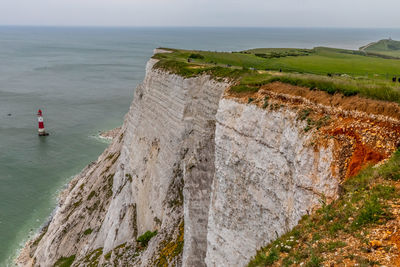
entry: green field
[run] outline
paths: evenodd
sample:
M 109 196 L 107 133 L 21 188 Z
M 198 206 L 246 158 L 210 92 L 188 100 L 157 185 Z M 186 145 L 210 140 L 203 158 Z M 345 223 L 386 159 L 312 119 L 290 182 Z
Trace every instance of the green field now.
M 241 81 L 239 91 L 256 91 L 258 87 L 269 82 L 278 81 L 325 91 L 332 94 L 338 92 L 343 93 L 348 96 L 358 94 L 364 97 L 389 101 L 400 102 L 400 82 L 392 83 L 392 77 L 400 75 L 400 60 L 366 55 L 363 51 L 358 51 L 320 47 L 312 49 L 304 49 L 282 48 L 275 49 L 267 48 L 261 48 L 237 52 L 218 52 L 169 49 L 173 53 L 158 54 L 153 57 L 161 60 L 155 66 L 187 77 L 192 77 L 203 73 L 207 73 L 217 78 L 223 78 L 227 77 Z
M 372 55 L 374 54 L 379 55 L 391 57 L 398 58 L 400 59 L 400 41 L 397 41 L 389 39 L 386 39 L 373 43 L 370 44 L 360 48 L 360 50 Z

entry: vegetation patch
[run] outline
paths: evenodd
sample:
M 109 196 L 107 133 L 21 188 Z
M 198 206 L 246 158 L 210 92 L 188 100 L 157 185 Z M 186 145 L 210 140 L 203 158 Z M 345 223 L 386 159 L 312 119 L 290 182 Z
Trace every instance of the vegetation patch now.
M 109 174 L 106 178 L 106 183 L 102 188 L 105 192 L 106 190 L 106 199 L 111 198 L 113 194 L 113 182 L 115 174 Z
M 73 255 L 69 257 L 62 257 L 57 260 L 54 265 L 54 267 L 67 267 L 71 266 L 74 261 L 76 256 L 74 255 Z
M 142 235 L 137 238 L 137 242 L 139 242 L 140 243 L 142 247 L 146 247 L 148 244 L 148 243 L 151 239 L 152 238 L 157 235 L 157 230 L 153 232 L 149 231 L 147 231 Z
M 97 249 L 92 251 L 85 256 L 83 260 L 84 266 L 93 267 L 97 267 L 99 263 L 100 256 L 101 256 L 103 252 L 103 248 L 99 248 Z
M 400 179 L 400 164 L 398 164 L 400 161 L 400 152 L 398 151 L 393 155 L 393 159 L 385 164 L 386 165 L 381 166 L 379 170 L 379 174 L 385 179 L 396 181 L 399 181 Z
M 104 255 L 105 260 L 110 260 L 112 254 L 112 250 L 110 251 Z
M 315 52 L 311 49 L 300 49 L 280 48 L 261 48 L 259 49 L 254 49 L 241 52 L 240 53 L 254 54 L 255 56 L 268 59 L 277 58 L 287 57 L 291 56 L 292 57 L 303 56 L 307 56 Z
M 127 177 L 128 181 L 132 182 L 133 180 L 132 175 L 128 173 L 124 175 L 126 176 L 124 177 Z
M 269 101 L 269 96 L 265 96 L 264 98 L 264 102 L 262 108 L 266 109 L 267 108 L 269 104 L 268 99 Z
M 114 157 L 115 153 L 110 153 L 106 158 L 106 160 L 110 160 Z
M 341 93 L 345 96 L 351 96 L 355 95 L 360 92 L 356 87 L 352 88 L 352 87 L 343 85 L 337 86 L 334 81 L 325 80 L 308 78 L 304 78 L 289 76 L 277 76 L 279 77 L 274 77 L 265 82 L 267 83 L 280 82 L 298 86 L 306 87 L 312 90 L 317 89 L 326 92 L 330 94 Z
M 171 239 L 167 241 L 163 241 L 162 244 L 162 248 L 158 257 L 156 261 L 156 265 L 159 266 L 169 266 L 169 265 L 173 260 L 173 259 L 182 254 L 184 243 L 184 222 L 182 222 L 179 226 L 179 232 L 178 236 L 174 239 Z
M 39 236 L 35 240 L 32 244 L 32 247 L 36 247 L 40 242 L 44 236 L 47 232 L 48 228 L 48 224 L 47 226 L 43 228 Z
M 230 90 L 231 92 L 238 93 L 249 92 L 253 93 L 258 91 L 261 88 L 253 86 L 251 87 L 247 85 L 241 84 L 240 85 L 232 86 Z
M 93 229 L 89 228 L 84 231 L 84 235 L 88 235 L 92 233 L 93 231 Z
M 383 227 L 393 219 L 391 203 L 398 201 L 400 195 L 399 189 L 394 184 L 391 173 L 396 173 L 400 165 L 400 151 L 396 151 L 387 163 L 376 168 L 370 167 L 365 169 L 358 175 L 347 180 L 343 185 L 343 193 L 339 199 L 329 204 L 321 199 L 322 207 L 313 214 L 304 216 L 297 226 L 291 231 L 276 240 L 267 246 L 258 251 L 249 264 L 249 266 L 292 266 L 296 265 L 313 266 L 323 266 L 329 259 L 329 263 L 340 266 L 345 261 L 350 261 L 354 264 L 359 264 L 367 266 L 379 263 L 375 260 L 368 258 L 368 251 L 371 251 L 369 232 L 378 227 Z M 305 116 L 309 112 L 305 110 L 300 112 L 299 116 Z M 391 247 L 387 247 L 388 252 Z
M 203 58 L 205 57 L 200 54 L 196 53 L 192 53 L 189 57 L 189 58 L 194 59 L 205 59 Z
M 116 155 L 113 159 L 111 163 L 113 164 L 117 161 L 120 156 L 120 152 L 119 152 L 117 153 L 116 154 Z
M 88 210 L 90 214 L 98 208 L 100 204 L 100 200 L 97 200 L 92 206 L 88 207 L 87 206 L 87 210 Z
M 91 200 L 95 195 L 96 194 L 95 191 L 91 191 L 88 197 L 87 196 L 87 200 Z
M 78 207 L 82 204 L 82 199 L 80 199 L 80 200 L 74 203 L 73 202 L 73 207 L 74 209 Z

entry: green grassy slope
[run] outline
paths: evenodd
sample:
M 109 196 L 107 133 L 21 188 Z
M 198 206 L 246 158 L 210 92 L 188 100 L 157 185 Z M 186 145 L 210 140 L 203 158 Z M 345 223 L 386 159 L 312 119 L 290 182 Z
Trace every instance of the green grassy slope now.
M 360 48 L 361 51 L 365 51 L 365 52 L 374 54 L 379 54 L 393 57 L 400 58 L 400 41 L 397 41 L 389 39 L 384 39 L 377 42 L 373 43 L 370 44 Z

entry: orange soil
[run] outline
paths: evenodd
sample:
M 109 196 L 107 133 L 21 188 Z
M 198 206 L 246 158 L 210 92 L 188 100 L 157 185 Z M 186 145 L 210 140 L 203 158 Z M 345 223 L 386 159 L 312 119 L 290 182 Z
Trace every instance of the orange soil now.
M 397 248 L 400 248 L 400 233 L 394 233 L 396 234 L 392 235 L 391 240 L 392 243 L 396 244 Z M 400 267 L 400 254 L 395 260 L 395 262 L 394 262 L 397 267 Z

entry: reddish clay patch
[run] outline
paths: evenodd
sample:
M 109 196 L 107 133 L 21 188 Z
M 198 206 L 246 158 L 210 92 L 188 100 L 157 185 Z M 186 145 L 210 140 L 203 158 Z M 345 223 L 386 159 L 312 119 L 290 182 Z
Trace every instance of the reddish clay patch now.
M 366 146 L 357 144 L 355 151 L 354 151 L 349 163 L 346 175 L 346 178 L 351 177 L 355 175 L 364 167 L 370 164 L 375 164 L 386 158 L 384 155 L 374 151 Z
M 370 164 L 375 164 L 388 157 L 389 156 L 382 153 L 377 150 L 378 149 L 373 149 L 368 146 L 363 144 L 359 135 L 353 131 L 347 131 L 341 128 L 337 128 L 331 133 L 334 135 L 344 135 L 350 137 L 355 141 L 353 146 L 354 150 L 348 164 L 345 178 L 351 177 L 355 175 L 363 168 Z

